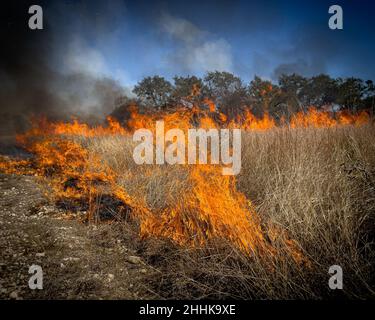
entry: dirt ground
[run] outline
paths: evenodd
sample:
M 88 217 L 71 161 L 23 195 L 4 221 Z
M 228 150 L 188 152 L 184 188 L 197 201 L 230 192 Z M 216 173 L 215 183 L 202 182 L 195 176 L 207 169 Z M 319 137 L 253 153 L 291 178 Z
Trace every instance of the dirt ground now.
M 145 280 L 153 271 L 135 252 L 128 248 L 122 237 L 114 237 L 109 224 L 85 224 L 75 219 L 69 220 L 55 207 L 46 200 L 35 177 L 0 174 L 0 299 L 145 299 L 154 297 L 152 293 L 148 291 Z M 28 283 L 30 277 L 29 268 L 33 264 L 41 266 L 43 271 L 43 289 L 30 289 Z

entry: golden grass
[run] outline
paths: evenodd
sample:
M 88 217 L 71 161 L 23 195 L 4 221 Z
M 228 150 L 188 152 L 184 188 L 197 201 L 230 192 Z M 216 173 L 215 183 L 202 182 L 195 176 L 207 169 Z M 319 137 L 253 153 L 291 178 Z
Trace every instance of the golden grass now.
M 242 170 L 236 181 L 237 189 L 253 202 L 265 229 L 270 225 L 276 225 L 288 233 L 311 263 L 311 267 L 301 266 L 285 259 L 265 261 L 244 254 L 223 239 L 210 242 L 203 248 L 182 248 L 165 240 L 152 239 L 145 243 L 136 242 L 139 250 L 159 271 L 150 278 L 150 290 L 165 298 L 231 297 L 236 298 L 272 298 L 276 299 L 342 297 L 359 298 L 374 297 L 374 273 L 375 160 L 374 125 L 366 125 L 361 127 L 308 128 L 300 129 L 276 128 L 268 131 L 242 133 Z M 184 201 L 184 194 L 191 192 L 192 185 L 189 179 L 190 166 L 170 165 L 135 165 L 132 156 L 133 144 L 130 138 L 122 136 L 104 136 L 86 139 L 83 143 L 92 151 L 99 154 L 120 177 L 118 183 L 124 187 L 130 195 L 143 201 L 151 211 L 158 211 L 175 206 L 180 201 Z M 328 267 L 334 264 L 340 265 L 344 272 L 344 288 L 341 292 L 330 290 L 328 286 Z

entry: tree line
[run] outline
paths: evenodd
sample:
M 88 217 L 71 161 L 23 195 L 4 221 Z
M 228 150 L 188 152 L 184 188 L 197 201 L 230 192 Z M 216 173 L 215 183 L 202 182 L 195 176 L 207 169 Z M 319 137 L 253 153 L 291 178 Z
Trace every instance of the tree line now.
M 375 87 L 373 81 L 369 80 L 365 81 L 361 79 L 352 77 L 348 78 L 333 78 L 325 74 L 309 77 L 304 77 L 297 74 L 281 75 L 276 84 L 268 80 L 264 80 L 257 76 L 247 84 L 234 74 L 227 72 L 209 72 L 202 78 L 194 76 L 175 76 L 172 83 L 163 77 L 155 75 L 143 78 L 134 88 L 133 92 L 137 98 L 133 99 L 126 97 L 121 98 L 117 108 L 112 114 L 119 119 L 129 103 L 135 103 L 142 108 L 150 110 L 155 109 L 159 110 L 175 108 L 182 105 L 188 107 L 194 105 L 204 105 L 207 98 L 214 102 L 217 110 L 225 114 L 230 118 L 235 117 L 248 109 L 257 116 L 267 113 L 277 119 L 282 116 L 287 118 L 294 113 L 300 111 L 306 111 L 311 105 L 321 110 L 328 110 L 332 111 L 345 110 L 356 112 L 366 109 L 373 115 L 375 106 Z

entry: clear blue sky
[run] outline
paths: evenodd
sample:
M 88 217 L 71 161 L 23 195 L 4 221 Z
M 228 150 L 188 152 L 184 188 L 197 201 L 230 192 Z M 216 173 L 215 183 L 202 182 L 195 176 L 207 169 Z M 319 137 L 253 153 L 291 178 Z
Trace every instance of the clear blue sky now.
M 159 74 L 170 79 L 175 75 L 195 74 L 200 76 L 211 70 L 223 70 L 233 72 L 248 81 L 256 75 L 273 80 L 282 72 L 295 72 L 308 76 L 324 73 L 337 77 L 353 76 L 375 80 L 374 52 L 375 48 L 375 1 L 265 1 L 238 1 L 234 0 L 212 1 L 136 1 L 114 0 L 112 1 L 57 1 L 45 8 L 45 18 L 54 34 L 51 47 L 54 52 L 51 63 L 57 68 L 69 71 L 80 70 L 112 76 L 126 86 L 132 86 L 145 76 Z M 329 30 L 328 25 L 328 7 L 334 4 L 342 5 L 344 15 L 344 30 Z

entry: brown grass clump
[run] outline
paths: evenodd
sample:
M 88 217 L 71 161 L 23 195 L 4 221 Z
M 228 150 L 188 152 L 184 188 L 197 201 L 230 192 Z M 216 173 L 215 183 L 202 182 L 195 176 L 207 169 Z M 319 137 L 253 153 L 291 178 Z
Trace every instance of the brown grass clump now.
M 374 265 L 375 161 L 374 127 L 369 124 L 361 127 L 303 128 L 276 128 L 263 132 L 244 132 L 242 142 L 242 169 L 234 187 L 248 199 L 259 216 L 262 233 L 266 240 L 277 254 L 261 260 L 258 255 L 247 255 L 228 239 L 218 238 L 208 239 L 203 246 L 193 247 L 178 246 L 171 240 L 160 238 L 151 238 L 142 242 L 134 241 L 134 247 L 158 270 L 149 280 L 150 290 L 163 298 L 265 298 L 278 299 L 340 297 L 361 298 L 374 297 Z M 123 187 L 132 198 L 139 199 L 152 212 L 160 212 L 186 204 L 187 195 L 192 194 L 197 186 L 192 180 L 189 166 L 137 166 L 132 159 L 133 146 L 130 138 L 125 136 L 105 136 L 87 139 L 84 143 L 88 149 L 101 157 L 117 175 L 119 185 Z M 342 266 L 344 274 L 344 290 L 330 290 L 328 286 L 328 268 L 334 264 Z M 295 259 L 287 258 L 291 248 L 299 251 L 309 264 L 296 263 Z M 217 187 L 217 197 L 222 196 L 223 189 Z

